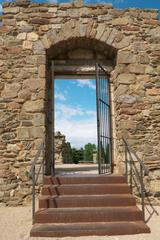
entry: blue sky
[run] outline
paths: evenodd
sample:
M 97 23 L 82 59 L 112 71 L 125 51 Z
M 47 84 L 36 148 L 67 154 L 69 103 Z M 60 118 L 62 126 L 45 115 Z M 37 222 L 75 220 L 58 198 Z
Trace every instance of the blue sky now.
M 56 108 L 55 115 L 55 130 L 60 131 L 67 136 L 67 141 L 71 142 L 72 146 L 80 147 L 89 142 L 93 143 L 97 143 L 96 134 L 97 134 L 96 121 L 96 89 L 95 80 L 87 79 L 67 79 L 63 80 L 57 79 L 59 80 L 55 80 L 55 110 Z

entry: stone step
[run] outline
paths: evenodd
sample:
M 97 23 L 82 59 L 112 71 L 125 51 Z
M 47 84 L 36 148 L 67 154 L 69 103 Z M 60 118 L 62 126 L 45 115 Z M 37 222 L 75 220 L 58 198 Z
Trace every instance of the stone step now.
M 96 207 L 115 206 L 132 206 L 136 205 L 136 201 L 134 197 L 130 194 L 106 194 L 104 195 L 79 195 L 51 196 L 41 196 L 39 199 L 39 208 L 58 208 L 85 207 Z
M 126 179 L 124 176 L 118 175 L 111 175 L 103 174 L 105 175 L 91 174 L 69 174 L 71 175 L 59 176 L 52 177 L 48 176 L 45 176 L 44 180 L 44 184 L 48 185 L 53 184 L 57 185 L 68 184 L 105 184 L 122 183 L 126 183 Z
M 103 222 L 124 221 L 139 221 L 143 220 L 142 213 L 136 206 L 132 206 L 130 207 L 113 207 L 115 208 L 107 207 L 92 207 L 86 208 L 88 207 L 78 208 L 54 208 L 42 209 L 36 212 L 35 217 L 35 223 L 65 223 L 96 222 Z
M 68 184 L 64 185 L 44 185 L 42 189 L 42 195 L 58 195 L 56 196 L 63 195 L 88 195 L 115 194 L 126 194 L 130 193 L 130 189 L 128 185 L 126 184 Z
M 67 237 L 71 236 L 72 237 L 85 236 L 98 235 L 96 236 L 115 235 L 126 235 L 133 234 L 148 233 L 151 231 L 143 221 L 129 221 L 123 222 L 125 221 L 122 222 L 100 222 L 102 223 L 97 222 L 87 223 L 88 222 L 82 223 L 74 223 L 68 224 L 70 223 L 60 224 L 35 224 L 32 229 L 30 235 L 33 237 Z
M 44 184 L 47 185 L 53 184 L 57 185 L 70 184 L 109 184 L 122 183 L 126 183 L 126 179 L 124 176 L 118 175 L 109 175 L 103 174 L 105 175 L 89 174 L 72 174 L 74 175 L 69 174 L 71 175 L 59 176 L 52 177 L 48 176 L 45 176 L 44 180 Z

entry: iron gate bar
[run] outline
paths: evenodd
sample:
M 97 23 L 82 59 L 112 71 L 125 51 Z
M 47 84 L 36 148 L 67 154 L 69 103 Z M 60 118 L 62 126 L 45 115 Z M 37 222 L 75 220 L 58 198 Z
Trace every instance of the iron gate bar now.
M 110 108 L 109 104 L 105 102 L 101 99 L 99 99 L 99 101 L 106 105 Z
M 111 173 L 112 171 L 112 164 L 111 157 L 112 159 L 111 143 L 112 145 L 111 138 L 111 131 L 110 126 L 111 128 L 110 115 L 110 98 L 109 94 L 110 94 L 109 82 L 108 80 L 106 71 L 104 70 L 102 66 L 97 63 L 96 66 L 96 89 L 97 109 L 97 126 L 98 146 L 98 158 L 99 170 L 99 174 L 107 173 Z

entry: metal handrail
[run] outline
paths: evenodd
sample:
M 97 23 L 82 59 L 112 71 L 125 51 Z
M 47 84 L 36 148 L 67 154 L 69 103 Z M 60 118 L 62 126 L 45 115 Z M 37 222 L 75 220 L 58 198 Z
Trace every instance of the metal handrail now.
M 132 181 L 136 182 L 135 183 L 135 185 L 140 193 L 141 197 L 141 201 L 142 211 L 144 222 L 145 220 L 145 197 L 146 193 L 144 185 L 144 176 L 148 175 L 149 171 L 147 167 L 145 166 L 144 162 L 140 159 L 136 153 L 131 147 L 126 139 L 123 137 L 122 139 L 124 144 L 125 150 L 125 167 L 126 181 L 130 183 L 131 191 L 132 189 Z M 138 162 L 140 167 L 140 172 L 136 167 L 135 162 L 133 158 L 133 155 L 137 161 Z M 135 179 L 135 176 L 138 181 L 140 185 L 140 187 L 138 187 L 138 185 Z M 130 181 L 128 181 L 128 177 L 130 174 Z M 128 164 L 130 167 L 130 169 L 128 169 Z M 129 159 L 128 157 L 129 155 Z
M 32 222 L 34 225 L 35 215 L 35 200 L 36 194 L 35 187 L 37 183 L 41 170 L 42 168 L 42 178 L 44 181 L 44 157 L 42 157 L 42 160 L 37 173 L 36 175 L 35 168 L 35 167 L 40 156 L 42 151 L 44 150 L 44 141 L 42 141 L 32 163 L 31 162 L 31 166 L 30 171 L 27 171 L 26 174 L 31 180 L 32 178 Z
M 139 163 L 142 167 L 145 173 L 145 175 L 148 175 L 149 171 L 145 164 L 144 163 L 139 157 L 135 151 L 133 150 L 135 149 L 132 149 L 129 143 L 125 137 L 122 137 L 123 142 L 124 142 L 127 147 L 130 153 L 131 152 L 133 154 L 138 161 Z

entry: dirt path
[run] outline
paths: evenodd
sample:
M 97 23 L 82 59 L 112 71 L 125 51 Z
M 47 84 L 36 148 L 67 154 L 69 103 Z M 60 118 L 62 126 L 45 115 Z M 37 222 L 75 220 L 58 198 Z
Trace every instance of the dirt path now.
M 6 207 L 8 208 L 2 207 L 0 209 L 0 240 L 47 240 L 52 239 L 56 240 L 59 238 L 30 238 L 29 235 L 30 230 L 32 226 L 31 221 L 31 208 L 32 207 L 29 206 L 25 207 Z M 71 238 L 72 237 L 65 238 L 61 238 L 61 240 L 69 240 L 73 239 L 80 240 L 126 240 L 159 240 L 160 238 L 160 215 L 158 217 L 154 214 L 148 223 L 151 229 L 151 234 L 144 234 L 128 236 L 119 236 L 107 237 L 109 236 L 99 237 L 93 236 L 89 237 L 85 237 Z M 160 214 L 160 207 L 156 207 L 156 209 L 159 213 Z

